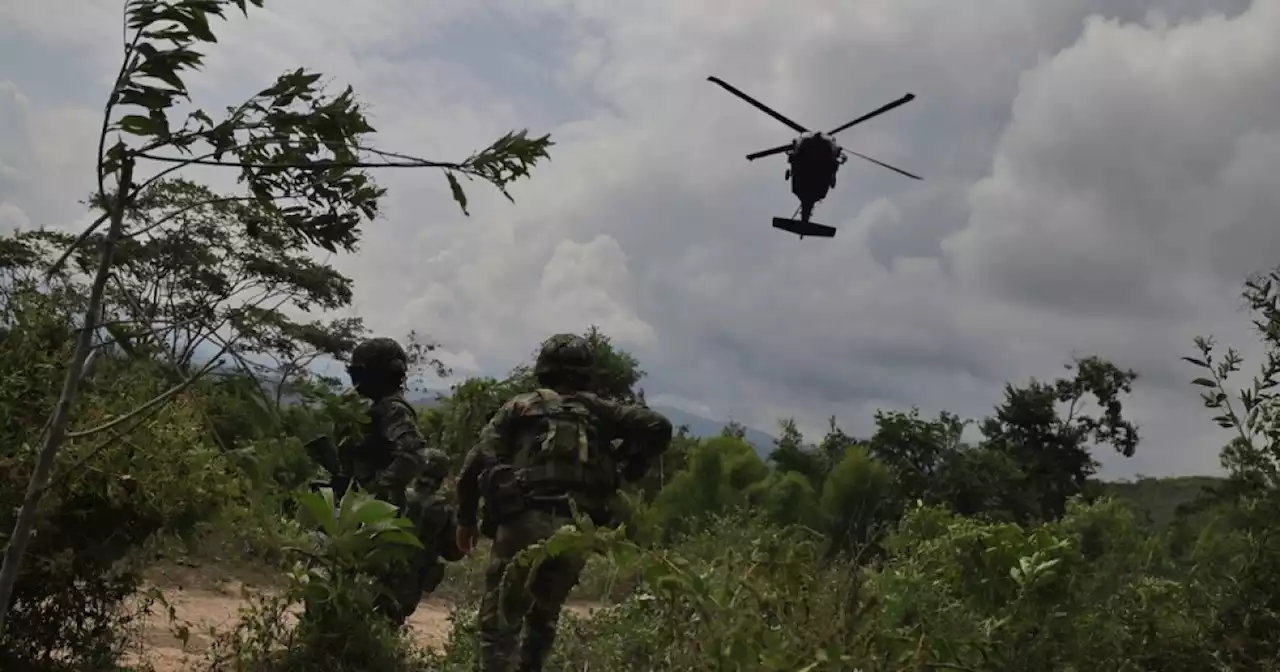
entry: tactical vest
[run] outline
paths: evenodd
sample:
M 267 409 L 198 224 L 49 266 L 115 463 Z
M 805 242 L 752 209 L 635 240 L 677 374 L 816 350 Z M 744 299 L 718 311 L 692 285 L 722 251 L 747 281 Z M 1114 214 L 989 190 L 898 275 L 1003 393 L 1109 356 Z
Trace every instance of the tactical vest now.
M 374 488 L 379 474 L 390 466 L 394 459 L 392 448 L 380 428 L 376 426 L 372 418 L 361 423 L 361 435 L 356 443 L 358 447 L 350 455 L 352 474 L 352 479 L 363 489 L 370 491 Z M 413 413 L 414 409 L 408 402 L 397 396 L 385 402 L 402 406 Z
M 600 440 L 596 433 L 596 416 L 583 401 L 571 395 L 564 395 L 548 389 L 540 389 L 521 411 L 521 429 L 517 434 L 517 449 L 510 462 L 521 478 L 529 494 L 602 493 L 616 489 L 617 467 L 610 446 Z

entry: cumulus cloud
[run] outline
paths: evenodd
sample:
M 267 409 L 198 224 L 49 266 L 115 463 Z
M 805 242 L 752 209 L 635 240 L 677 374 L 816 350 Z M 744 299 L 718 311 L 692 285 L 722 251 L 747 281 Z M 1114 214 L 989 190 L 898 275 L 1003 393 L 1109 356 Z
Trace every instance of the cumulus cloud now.
M 1178 360 L 1195 333 L 1216 332 L 1240 342 L 1249 338 L 1235 295 L 1245 274 L 1275 264 L 1280 135 L 1277 120 L 1280 6 L 1265 0 L 992 0 L 981 5 L 914 0 L 812 3 L 799 13 L 787 1 L 745 0 L 726 13 L 719 4 L 686 0 L 599 3 L 551 0 L 485 6 L 453 0 L 385 0 L 354 13 L 336 0 L 276 0 L 223 29 L 204 72 L 192 80 L 198 100 L 214 109 L 253 93 L 278 72 L 304 64 L 354 87 L 369 102 L 380 145 L 437 158 L 460 158 L 513 127 L 553 133 L 552 161 L 513 190 L 516 206 L 476 184 L 471 219 L 460 215 L 438 175 L 380 174 L 390 193 L 384 218 L 369 226 L 361 254 L 337 262 L 358 281 L 356 311 L 385 334 L 419 328 L 445 344 L 445 360 L 464 373 L 502 374 L 550 332 L 598 325 L 643 360 L 650 398 L 769 429 L 778 415 L 795 415 L 804 429 L 818 433 L 833 413 L 854 433 L 865 433 L 874 408 L 947 409 L 977 417 L 999 400 L 1002 381 L 1055 375 L 1071 354 L 1102 353 L 1144 376 L 1132 405 L 1149 441 L 1132 461 L 1106 461 L 1111 474 L 1207 471 L 1223 438 L 1201 417 Z M 0 219 L 51 225 L 75 221 L 93 177 L 89 157 L 99 107 L 119 51 L 118 6 L 89 0 L 0 1 Z M 743 154 L 789 140 L 789 130 L 704 81 L 717 74 L 804 124 L 827 129 L 912 90 L 918 101 L 841 135 L 846 145 L 926 176 L 918 183 L 855 160 L 815 217 L 841 229 L 835 240 L 797 240 L 770 228 L 768 218 L 794 210 L 780 159 L 746 163 Z

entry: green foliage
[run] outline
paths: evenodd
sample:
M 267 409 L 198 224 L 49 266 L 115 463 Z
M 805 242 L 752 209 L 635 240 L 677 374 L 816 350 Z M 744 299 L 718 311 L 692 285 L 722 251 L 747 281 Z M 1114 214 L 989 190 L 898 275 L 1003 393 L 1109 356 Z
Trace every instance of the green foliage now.
M 820 501 L 823 529 L 832 543 L 832 550 L 845 551 L 865 548 L 874 543 L 879 536 L 880 528 L 887 521 L 892 521 L 897 503 L 893 495 L 894 484 L 893 477 L 888 467 L 870 457 L 867 451 L 859 447 L 847 449 L 846 454 L 835 466 L 824 482 Z
M 1198 503 L 1215 488 L 1222 485 L 1221 478 L 1196 476 L 1159 478 L 1140 476 L 1132 481 L 1106 482 L 1098 484 L 1100 493 L 1129 504 L 1142 518 L 1158 529 L 1164 529 L 1176 523 L 1185 514 L 1191 513 Z
M 38 518 L 42 531 L 27 548 L 28 560 L 14 591 L 11 622 L 0 640 L 0 668 L 33 670 L 94 670 L 110 664 L 123 652 L 128 628 L 138 614 L 124 602 L 141 587 L 142 551 L 160 536 L 194 536 L 200 523 L 213 518 L 243 494 L 233 467 L 207 439 L 202 421 L 204 400 L 197 394 L 185 394 L 126 425 L 96 433 L 81 433 L 124 417 L 142 403 L 162 393 L 168 384 L 162 372 L 149 362 L 106 357 L 100 360 L 80 399 L 77 423 L 64 449 L 62 467 L 53 475 L 42 500 Z M 33 466 L 31 447 L 43 429 L 45 414 L 58 397 L 57 379 L 72 346 L 74 328 L 61 297 L 22 284 L 10 286 L 0 302 L 0 322 L 5 328 L 0 354 L 0 527 L 11 529 Z
M 1035 494 L 1035 500 L 1019 500 L 1013 516 L 1022 521 L 1047 520 L 1061 516 L 1070 497 L 1083 492 L 1087 479 L 1095 473 L 1097 464 L 1090 453 L 1089 441 L 1109 445 L 1126 457 L 1132 456 L 1138 442 L 1137 428 L 1124 419 L 1120 395 L 1129 392 L 1137 375 L 1094 356 L 1077 360 L 1066 368 L 1074 374 L 1046 384 L 1033 380 L 1022 388 L 1006 386 L 1004 403 L 993 416 L 980 424 L 986 447 L 1008 456 L 1018 463 L 1022 472 L 1019 487 Z M 1101 411 L 1094 416 L 1085 411 L 1090 396 Z
M 417 653 L 385 619 L 370 617 L 381 587 L 375 576 L 393 562 L 405 561 L 409 553 L 422 545 L 412 532 L 412 522 L 397 515 L 395 506 L 351 489 L 336 503 L 332 489 L 299 494 L 298 522 L 313 531 L 310 545 L 289 549 L 301 558 L 288 574 L 288 582 L 280 597 L 259 596 L 244 610 L 238 628 L 220 635 L 209 657 L 209 672 L 288 672 L 321 669 L 344 671 L 367 670 L 407 671 L 424 669 Z M 287 614 L 295 604 L 303 608 L 295 623 L 289 624 Z
M 767 490 L 768 468 L 748 443 L 738 438 L 723 436 L 700 442 L 690 455 L 687 469 L 677 474 L 658 496 L 656 503 L 661 527 L 667 536 L 697 529 L 707 522 L 709 516 L 763 501 Z
M 341 470 L 365 404 L 309 371 L 317 357 L 341 360 L 365 331 L 359 318 L 301 321 L 289 315 L 347 308 L 353 292 L 350 280 L 312 256 L 313 248 L 354 253 L 384 194 L 367 171 L 382 166 L 438 167 L 463 213 L 470 206 L 459 175 L 505 189 L 546 155 L 550 140 L 515 131 L 461 162 L 433 162 L 370 147 L 371 128 L 353 91 L 328 92 L 319 73 L 296 69 L 219 117 L 190 107 L 183 77 L 203 61 L 198 49 L 216 42 L 209 20 L 262 0 L 135 0 L 127 4 L 131 39 L 104 114 L 93 225 L 77 237 L 42 230 L 0 237 L 0 497 L 11 528 L 3 575 L 12 577 L 24 557 L 0 646 L 0 668 L 38 670 L 114 670 L 138 616 L 127 598 L 143 596 L 140 569 L 168 541 L 287 566 L 279 594 L 255 595 L 233 631 L 220 633 L 207 669 L 229 672 L 473 669 L 476 634 L 471 612 L 484 558 L 475 555 L 451 569 L 459 620 L 446 650 L 426 655 L 372 611 L 383 584 L 372 578 L 422 545 L 393 507 L 352 489 L 307 491 Z M 591 556 L 578 594 L 610 602 L 590 618 L 566 618 L 552 666 L 572 670 L 992 670 L 1213 671 L 1280 669 L 1280 435 L 1275 390 L 1280 370 L 1280 312 L 1275 271 L 1245 286 L 1266 353 L 1259 375 L 1242 391 L 1230 382 L 1243 358 L 1198 338 L 1195 380 L 1218 425 L 1234 433 L 1221 452 L 1231 478 L 1203 490 L 1198 483 L 1098 485 L 1092 450 L 1102 446 L 1133 456 L 1139 437 L 1121 405 L 1137 375 L 1096 357 L 1077 359 L 1060 379 L 1011 384 L 974 441 L 963 439 L 969 421 L 944 412 L 927 418 L 918 411 L 877 413 L 870 439 L 855 440 L 830 417 L 825 435 L 812 444 L 786 419 L 767 462 L 744 441 L 745 427 L 731 422 L 717 438 L 680 437 L 617 504 L 618 529 L 600 529 L 581 518 L 516 558 L 531 566 L 566 552 Z M 510 397 L 536 385 L 526 364 L 506 377 L 466 380 L 422 416 L 425 435 L 459 462 L 493 412 Z M 597 393 L 643 404 L 640 363 L 592 326 Z M 192 164 L 237 169 L 244 193 L 220 194 L 173 174 Z M 194 355 L 199 345 L 212 343 L 232 366 L 211 379 Z M 410 335 L 414 369 L 442 371 L 431 343 Z M 140 161 L 167 166 L 158 176 L 134 180 Z
M 288 381 L 318 356 L 343 357 L 365 329 L 357 318 L 299 323 L 284 314 L 345 308 L 351 300 L 350 280 L 311 257 L 311 247 L 353 253 L 359 244 L 361 223 L 375 218 L 383 194 L 366 170 L 384 166 L 442 168 L 458 206 L 468 209 L 457 175 L 486 180 L 509 198 L 506 187 L 547 156 L 550 139 L 512 132 L 461 162 L 434 162 L 371 148 L 366 138 L 373 132 L 352 89 L 333 94 L 320 84 L 321 75 L 299 67 L 220 116 L 192 107 L 184 77 L 203 63 L 202 47 L 218 42 L 209 22 L 264 0 L 130 0 L 125 3 L 127 45 L 104 109 L 97 153 L 97 190 L 88 203 L 102 214 L 76 238 L 51 232 L 19 233 L 0 242 L 0 334 L 5 346 L 0 378 L 16 396 L 3 400 L 5 451 L 0 475 L 14 519 L 0 570 L 0 626 L 4 655 L 30 658 L 23 664 L 95 669 L 112 665 L 119 652 L 115 610 L 137 584 L 137 574 L 124 566 L 166 531 L 189 536 L 228 502 L 243 502 L 246 489 L 261 495 L 268 481 L 287 493 L 315 471 L 289 433 L 309 421 L 281 408 Z M 253 407 L 242 388 L 205 386 L 203 377 L 229 357 L 247 378 L 258 372 L 249 355 L 267 355 L 280 365 L 275 397 Z M 174 176 L 193 164 L 236 168 L 244 194 L 223 195 Z M 196 367 L 197 350 L 207 342 L 221 347 L 210 363 Z M 57 560 L 22 570 L 23 561 L 42 557 L 51 544 Z M 158 163 L 164 168 L 142 180 L 138 162 Z M 416 358 L 429 357 L 433 344 L 409 348 Z

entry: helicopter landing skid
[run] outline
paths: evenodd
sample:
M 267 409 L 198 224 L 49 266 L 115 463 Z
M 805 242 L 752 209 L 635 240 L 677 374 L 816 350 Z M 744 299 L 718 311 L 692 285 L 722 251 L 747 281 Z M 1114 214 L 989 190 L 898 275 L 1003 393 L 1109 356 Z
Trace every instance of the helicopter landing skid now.
M 800 220 L 774 217 L 772 221 L 773 227 L 795 234 L 802 238 L 806 236 L 831 238 L 835 236 L 836 228 L 812 222 L 804 222 Z

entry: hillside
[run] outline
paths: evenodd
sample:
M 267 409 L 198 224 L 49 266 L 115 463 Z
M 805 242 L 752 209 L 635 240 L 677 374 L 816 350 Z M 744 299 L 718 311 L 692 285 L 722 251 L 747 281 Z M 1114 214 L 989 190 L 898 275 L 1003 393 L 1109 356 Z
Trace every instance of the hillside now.
M 1174 520 L 1178 508 L 1193 501 L 1207 488 L 1221 483 L 1223 479 L 1209 476 L 1186 476 L 1182 477 L 1152 478 L 1141 478 L 1135 481 L 1101 482 L 1103 492 L 1129 504 L 1149 517 L 1150 522 L 1157 527 L 1164 527 Z

